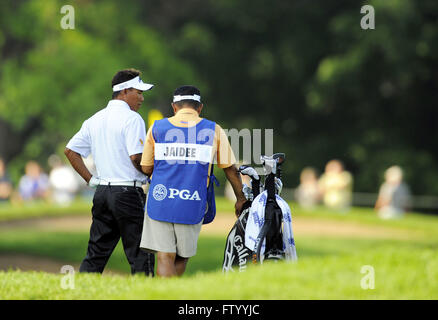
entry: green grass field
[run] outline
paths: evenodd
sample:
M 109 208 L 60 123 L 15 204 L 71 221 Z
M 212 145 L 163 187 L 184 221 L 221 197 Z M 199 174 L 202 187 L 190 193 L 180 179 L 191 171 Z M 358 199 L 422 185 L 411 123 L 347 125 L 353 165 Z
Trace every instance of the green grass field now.
M 245 273 L 222 274 L 221 267 L 227 230 L 222 233 L 202 234 L 198 243 L 198 254 L 190 260 L 186 274 L 181 278 L 169 279 L 149 278 L 129 275 L 127 262 L 120 244 L 116 249 L 108 264 L 108 268 L 119 273 L 107 275 L 74 274 L 74 290 L 61 288 L 61 282 L 65 275 L 40 272 L 0 271 L 0 299 L 240 299 L 438 299 L 438 217 L 410 213 L 403 219 L 392 221 L 380 221 L 372 210 L 357 208 L 346 214 L 341 215 L 322 208 L 311 211 L 304 211 L 292 205 L 295 222 L 294 229 L 299 259 L 297 263 L 271 263 L 260 266 L 253 266 Z M 86 251 L 88 232 L 40 231 L 27 227 L 9 229 L 0 231 L 0 254 L 27 254 L 38 257 L 48 257 L 67 264 L 79 264 Z M 339 233 L 310 232 L 303 227 L 315 223 L 320 225 L 333 224 L 339 227 Z M 222 212 L 233 207 L 228 202 L 219 198 L 218 206 Z M 371 274 L 368 265 L 374 272 L 374 289 L 367 288 Z M 341 232 L 347 226 L 354 227 L 355 232 L 347 234 Z M 382 231 L 378 234 L 363 232 L 375 229 Z
M 83 215 L 90 214 L 90 212 L 92 205 L 91 201 L 77 200 L 70 205 L 66 207 L 54 205 L 42 202 L 40 203 L 31 203 L 20 205 L 16 205 L 12 206 L 10 205 L 0 204 L 0 222 L 18 220 L 34 218 L 45 217 L 56 217 L 70 215 Z
M 438 259 L 434 249 L 422 249 L 416 254 L 412 254 L 411 248 L 405 248 L 396 252 L 390 246 L 382 248 L 361 250 L 352 254 L 303 257 L 297 264 L 286 263 L 266 264 L 260 267 L 253 267 L 245 273 L 224 275 L 219 272 L 200 272 L 178 279 L 153 279 L 140 276 L 98 275 L 74 275 L 74 290 L 61 288 L 62 275 L 55 275 L 46 273 L 22 272 L 10 272 L 0 273 L 0 290 L 2 299 L 213 299 L 438 299 Z M 371 265 L 375 268 L 375 289 L 363 290 L 361 284 L 362 275 L 361 270 L 364 263 Z

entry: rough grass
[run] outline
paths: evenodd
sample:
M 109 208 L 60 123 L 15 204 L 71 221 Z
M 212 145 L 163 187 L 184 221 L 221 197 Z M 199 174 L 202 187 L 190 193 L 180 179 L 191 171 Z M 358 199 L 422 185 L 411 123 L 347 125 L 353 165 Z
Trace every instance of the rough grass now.
M 296 234 L 296 242 L 299 259 L 298 263 L 274 263 L 251 267 L 247 272 L 223 275 L 220 271 L 227 229 L 223 235 L 203 235 L 198 242 L 198 254 L 190 260 L 186 275 L 177 279 L 161 279 L 127 275 L 128 267 L 122 248 L 118 246 L 107 267 L 127 274 L 103 275 L 74 274 L 75 290 L 63 290 L 60 283 L 65 275 L 18 271 L 0 272 L 0 299 L 221 299 L 438 299 L 438 217 L 410 213 L 402 220 L 380 221 L 370 209 L 354 209 L 349 213 L 343 215 L 320 208 L 313 211 L 304 211 L 292 205 L 295 217 L 305 217 L 316 222 L 326 221 L 355 223 L 360 225 L 386 227 L 407 232 L 414 232 L 421 237 L 391 239 L 391 234 L 386 238 L 340 237 L 335 234 L 325 235 Z M 68 264 L 80 263 L 85 253 L 88 239 L 88 232 L 43 232 L 27 229 L 13 229 L 0 232 L 0 253 L 22 253 L 53 258 Z M 374 290 L 366 287 L 370 285 L 370 270 L 374 271 Z M 219 210 L 229 207 L 229 203 L 219 201 Z
M 297 240 L 299 263 L 272 263 L 253 267 L 244 273 L 223 275 L 220 270 L 224 245 L 224 238 L 203 236 L 200 240 L 198 255 L 190 261 L 186 276 L 179 279 L 151 279 L 140 276 L 119 275 L 107 276 L 75 274 L 75 290 L 63 290 L 60 285 L 63 275 L 42 273 L 13 271 L 0 273 L 0 290 L 2 299 L 438 299 L 438 257 L 436 253 L 437 239 L 418 241 L 350 239 L 342 239 L 322 237 L 303 237 Z M 58 259 L 68 259 L 66 263 L 73 261 L 80 262 L 83 253 L 75 253 L 74 245 L 66 246 L 73 238 L 66 237 L 59 244 L 59 250 L 42 249 L 50 242 L 60 238 L 58 234 L 45 235 L 43 244 L 40 249 L 34 248 L 31 252 L 53 257 L 55 251 Z M 120 249 L 112 258 L 108 267 L 127 272 L 127 263 Z M 371 285 L 365 278 L 370 273 L 366 266 L 372 266 L 374 273 L 374 289 L 363 289 L 360 282 Z M 86 235 L 74 234 L 79 243 L 86 240 Z
M 298 263 L 272 263 L 250 268 L 246 273 L 224 275 L 220 272 L 198 273 L 192 276 L 178 279 L 168 279 L 148 278 L 141 276 L 124 276 L 116 275 L 108 276 L 81 274 L 74 274 L 74 289 L 62 289 L 61 282 L 64 275 L 30 272 L 25 273 L 16 271 L 0 273 L 0 290 L 2 299 L 184 299 L 324 299 L 438 299 L 438 258 L 434 249 L 424 248 L 415 252 L 403 249 L 395 252 L 391 246 L 377 250 L 366 250 L 347 255 L 314 256 L 303 259 Z M 374 289 L 363 289 L 361 284 L 365 275 L 361 271 L 364 265 L 374 266 L 375 274 Z

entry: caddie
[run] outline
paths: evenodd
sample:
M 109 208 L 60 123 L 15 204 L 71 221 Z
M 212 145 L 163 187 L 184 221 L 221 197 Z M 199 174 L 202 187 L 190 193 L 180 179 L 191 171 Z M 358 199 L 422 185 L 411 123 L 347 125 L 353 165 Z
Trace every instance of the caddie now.
M 235 206 L 236 217 L 238 216 L 246 199 L 243 194 L 241 177 L 235 165 L 236 161 L 225 132 L 219 125 L 212 121 L 200 117 L 203 106 L 199 89 L 193 86 L 183 86 L 176 89 L 174 93 L 172 107 L 174 112 L 174 116 L 155 121 L 152 127 L 148 130 L 141 162 L 143 172 L 152 177 L 149 189 L 141 243 L 140 247 L 148 252 L 157 253 L 157 275 L 164 277 L 179 276 L 184 273 L 189 258 L 196 254 L 198 237 L 203 223 L 211 222 L 215 215 L 213 185 L 215 178 L 213 174 L 214 162 L 225 172 L 226 177 L 231 184 L 237 199 Z
M 113 93 L 112 98 L 104 108 L 85 121 L 80 129 L 67 144 L 65 154 L 73 167 L 91 187 L 96 188 L 93 200 L 92 219 L 87 254 L 80 267 L 80 272 L 97 272 L 102 273 L 107 262 L 121 237 L 126 256 L 131 268 L 131 273 L 144 273 L 148 275 L 153 275 L 154 269 L 154 256 L 139 249 L 144 217 L 144 206 L 146 198 L 142 188 L 147 178 L 141 170 L 140 162 L 146 133 L 145 124 L 138 112 L 144 99 L 143 92 L 152 89 L 153 85 L 145 83 L 141 80 L 139 71 L 134 69 L 125 69 L 116 73 L 111 84 Z M 82 158 L 86 158 L 91 153 L 93 157 L 97 172 L 97 176 L 93 176 L 86 167 Z

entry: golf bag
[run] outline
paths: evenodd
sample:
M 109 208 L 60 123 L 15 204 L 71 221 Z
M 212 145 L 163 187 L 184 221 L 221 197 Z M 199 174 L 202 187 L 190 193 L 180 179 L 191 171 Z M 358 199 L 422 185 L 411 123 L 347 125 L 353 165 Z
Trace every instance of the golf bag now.
M 229 233 L 227 238 L 225 252 L 224 250 L 223 272 L 235 271 L 242 272 L 246 270 L 247 266 L 251 263 L 262 263 L 266 259 L 281 259 L 293 261 L 297 260 L 295 244 L 292 229 L 291 211 L 288 205 L 280 196 L 276 195 L 276 201 L 268 201 L 267 190 L 256 197 L 252 203 L 249 201 L 245 204 L 244 209 Z
M 224 253 L 223 268 L 223 272 L 235 271 L 237 270 L 240 272 L 245 271 L 246 268 L 251 259 L 252 251 L 245 246 L 245 231 L 250 210 L 251 206 L 251 201 L 247 201 L 244 205 L 242 212 L 229 233 L 227 238 L 226 247 Z
M 279 196 L 275 194 L 275 200 L 268 197 L 268 191 L 264 191 L 253 200 L 249 214 L 245 231 L 245 246 L 252 251 L 252 260 L 254 263 L 261 262 L 265 259 L 282 259 L 295 261 L 297 258 L 295 243 L 292 230 L 292 220 L 290 206 Z
M 240 215 L 228 236 L 224 253 L 223 272 L 233 271 L 238 268 L 239 272 L 244 271 L 250 261 L 255 264 L 262 263 L 265 259 L 284 260 L 297 260 L 295 244 L 292 229 L 292 222 L 291 211 L 288 205 L 279 195 L 282 189 L 281 174 L 281 166 L 285 158 L 285 153 L 277 153 L 270 156 L 260 156 L 266 176 L 264 186 L 260 185 L 261 180 L 254 168 L 244 165 L 239 168 L 239 172 L 251 178 L 251 187 L 244 185 L 242 191 L 248 200 L 245 204 Z

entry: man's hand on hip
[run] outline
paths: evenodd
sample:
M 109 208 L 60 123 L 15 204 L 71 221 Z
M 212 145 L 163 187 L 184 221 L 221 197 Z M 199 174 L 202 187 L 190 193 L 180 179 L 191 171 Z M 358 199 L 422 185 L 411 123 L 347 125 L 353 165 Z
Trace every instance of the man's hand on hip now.
M 89 181 L 88 184 L 90 187 L 95 188 L 100 184 L 100 181 L 101 179 L 97 177 L 93 176 L 92 176 Z

